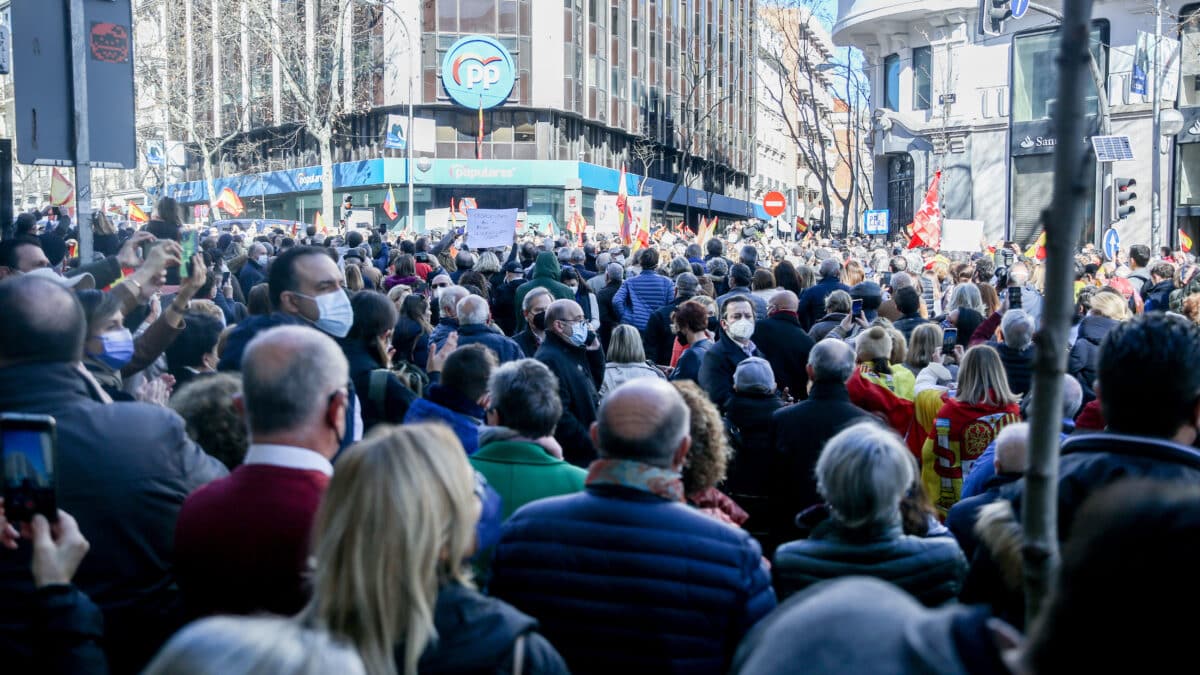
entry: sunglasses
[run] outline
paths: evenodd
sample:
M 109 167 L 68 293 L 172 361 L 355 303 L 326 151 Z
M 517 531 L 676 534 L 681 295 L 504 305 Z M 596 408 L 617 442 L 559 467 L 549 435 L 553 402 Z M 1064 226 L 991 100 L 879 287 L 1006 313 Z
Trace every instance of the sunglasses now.
M 436 284 L 435 283 L 434 288 L 448 288 L 450 284 L 446 284 L 442 283 L 444 284 Z

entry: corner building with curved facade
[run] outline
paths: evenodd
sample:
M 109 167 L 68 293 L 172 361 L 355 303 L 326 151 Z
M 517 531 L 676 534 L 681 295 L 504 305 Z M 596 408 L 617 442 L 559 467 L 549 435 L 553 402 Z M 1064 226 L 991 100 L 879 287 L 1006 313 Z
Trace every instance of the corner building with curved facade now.
M 390 0 L 376 5 L 353 5 L 353 66 L 342 85 L 348 104 L 334 146 L 336 202 L 349 195 L 354 208 L 374 209 L 374 221 L 402 227 L 407 219 L 407 153 L 383 145 L 389 115 L 407 116 L 411 80 L 414 108 L 412 179 L 415 225 L 424 228 L 426 210 L 448 207 L 451 200 L 474 199 L 480 208 L 519 208 L 530 224 L 563 226 L 568 196 L 580 198 L 584 217 L 593 224 L 595 195 L 616 192 L 620 166 L 628 168 L 630 192 L 653 195 L 656 210 L 667 204 L 670 220 L 695 223 L 702 214 L 728 221 L 764 216 L 747 187 L 754 172 L 756 0 Z M 241 196 L 251 216 L 309 221 L 320 206 L 320 167 L 316 143 L 294 129 L 286 88 L 273 83 L 272 53 L 250 40 L 227 40 L 216 60 L 199 20 L 180 39 L 194 42 L 197 68 L 206 71 L 200 80 L 217 90 L 216 100 L 249 100 L 250 114 L 221 113 L 214 137 L 249 119 L 219 165 L 216 192 L 229 185 Z M 512 55 L 514 84 L 506 102 L 487 110 L 454 102 L 447 91 L 443 69 L 447 51 L 461 38 L 476 35 L 494 38 Z M 185 204 L 200 204 L 206 197 L 199 163 L 192 161 L 183 180 L 167 188 Z M 257 0 L 271 5 L 271 11 L 304 13 L 305 1 Z M 391 187 L 400 218 L 387 219 L 380 206 Z M 237 69 L 242 62 L 254 64 L 249 91 Z M 211 11 L 209 0 L 186 0 L 198 16 Z M 687 171 L 691 179 L 675 188 L 680 171 Z

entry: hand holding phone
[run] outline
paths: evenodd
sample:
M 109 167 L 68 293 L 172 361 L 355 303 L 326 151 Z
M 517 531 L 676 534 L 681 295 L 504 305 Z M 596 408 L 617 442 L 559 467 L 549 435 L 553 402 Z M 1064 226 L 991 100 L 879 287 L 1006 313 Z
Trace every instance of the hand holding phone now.
M 182 279 L 191 276 L 191 264 L 192 256 L 198 251 L 198 232 L 195 230 L 183 230 L 181 242 L 182 250 L 182 261 L 180 274 Z
M 54 473 L 56 440 L 55 419 L 49 416 L 6 413 L 0 415 L 0 462 L 3 468 L 2 482 L 5 517 L 9 523 L 29 523 L 35 514 L 41 514 L 51 521 L 57 521 L 57 510 Z
M 948 356 L 953 355 L 957 341 L 958 332 L 956 328 L 946 328 L 943 332 L 942 354 Z
M 1008 289 L 1008 299 L 1009 309 L 1022 309 L 1022 289 L 1018 286 L 1010 286 Z

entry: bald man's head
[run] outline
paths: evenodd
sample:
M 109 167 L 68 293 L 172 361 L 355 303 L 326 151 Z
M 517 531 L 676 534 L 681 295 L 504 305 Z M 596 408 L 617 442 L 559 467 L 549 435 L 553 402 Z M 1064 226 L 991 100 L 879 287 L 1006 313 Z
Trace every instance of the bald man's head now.
M 331 395 L 346 386 L 349 376 L 347 361 L 338 345 L 324 333 L 306 326 L 281 326 L 260 333 L 247 345 L 242 363 L 244 400 L 251 434 L 273 434 L 297 431 L 310 424 L 328 408 Z
M 780 311 L 797 312 L 799 304 L 798 296 L 794 292 L 787 290 L 776 291 L 769 301 L 769 311 Z
M 679 468 L 690 444 L 689 427 L 691 414 L 679 392 L 664 380 L 648 378 L 639 378 L 630 381 L 614 390 L 605 397 L 600 408 L 597 421 L 591 429 L 601 457 L 633 460 L 665 468 Z
M 86 320 L 82 306 L 71 291 L 45 278 L 25 275 L 12 277 L 0 283 L 0 317 L 4 317 L 4 328 L 0 332 L 0 366 L 30 362 L 69 363 L 81 361 L 86 331 Z

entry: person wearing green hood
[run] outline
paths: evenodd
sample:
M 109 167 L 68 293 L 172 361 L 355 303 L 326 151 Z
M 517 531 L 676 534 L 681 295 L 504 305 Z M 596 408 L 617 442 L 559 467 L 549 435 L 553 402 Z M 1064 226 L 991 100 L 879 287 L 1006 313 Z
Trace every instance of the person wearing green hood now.
M 524 330 L 526 326 L 525 318 L 520 310 L 525 296 L 530 291 L 535 288 L 542 287 L 548 289 L 555 299 L 575 299 L 575 292 L 560 281 L 561 273 L 561 267 L 554 253 L 549 251 L 542 251 L 536 258 L 531 279 L 519 287 L 516 292 L 514 305 L 517 309 L 516 314 L 516 331 Z

